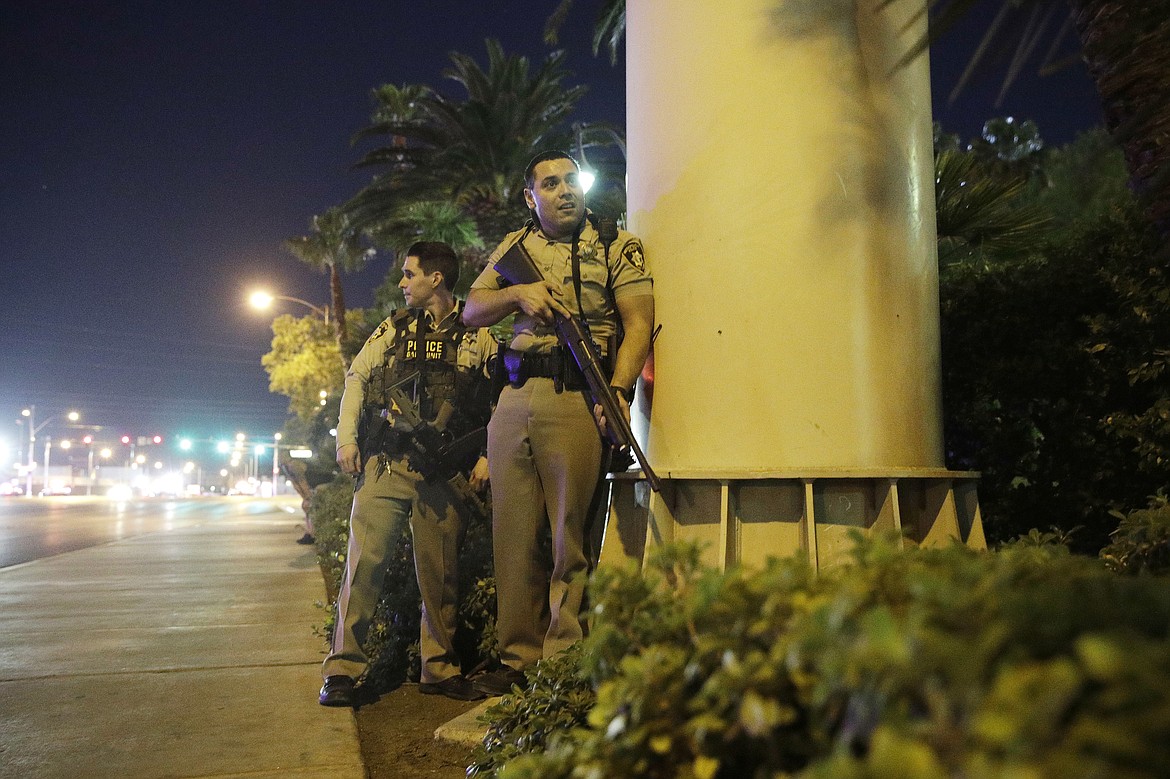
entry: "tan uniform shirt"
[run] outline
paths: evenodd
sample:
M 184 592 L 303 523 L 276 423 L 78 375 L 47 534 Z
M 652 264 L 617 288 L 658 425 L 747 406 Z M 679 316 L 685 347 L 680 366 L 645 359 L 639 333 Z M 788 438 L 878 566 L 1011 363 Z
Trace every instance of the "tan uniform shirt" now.
M 561 284 L 561 301 L 571 313 L 583 313 L 594 339 L 604 352 L 609 337 L 616 332 L 618 317 L 613 301 L 629 296 L 652 294 L 652 277 L 639 239 L 628 232 L 619 230 L 617 239 L 610 245 L 607 268 L 605 248 L 592 224 L 586 221 L 578 247 L 581 281 L 580 306 L 576 299 L 571 260 L 572 240 L 558 241 L 548 239 L 539 228 L 510 232 L 492 254 L 484 270 L 472 285 L 471 289 L 499 290 L 508 284 L 495 269 L 495 262 L 520 239 L 546 279 Z M 557 338 L 554 329 L 519 311 L 514 322 L 510 348 L 525 352 L 549 352 L 557 345 Z M 607 279 L 613 298 L 607 292 Z

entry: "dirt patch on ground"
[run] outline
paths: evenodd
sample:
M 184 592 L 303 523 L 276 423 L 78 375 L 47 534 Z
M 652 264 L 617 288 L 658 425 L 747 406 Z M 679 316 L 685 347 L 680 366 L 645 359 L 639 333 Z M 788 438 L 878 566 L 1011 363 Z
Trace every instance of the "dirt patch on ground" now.
M 375 702 L 360 705 L 355 712 L 362 757 L 371 779 L 417 779 L 423 777 L 441 777 L 445 779 L 464 778 L 471 751 L 470 747 L 434 739 L 434 732 L 438 727 L 477 706 L 477 702 L 455 701 L 439 695 L 422 695 L 415 684 L 405 684 L 397 689 L 384 694 Z

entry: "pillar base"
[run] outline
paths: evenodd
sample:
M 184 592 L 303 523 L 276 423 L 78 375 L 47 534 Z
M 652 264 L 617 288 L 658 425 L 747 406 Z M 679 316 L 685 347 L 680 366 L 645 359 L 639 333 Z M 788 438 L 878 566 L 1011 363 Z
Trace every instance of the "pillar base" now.
M 643 560 L 654 547 L 674 541 L 698 541 L 704 548 L 704 563 L 722 569 L 735 564 L 760 567 L 768 557 L 804 556 L 818 570 L 844 562 L 850 553 L 850 531 L 857 530 L 868 536 L 890 530 L 900 531 L 903 545 L 942 546 L 958 541 L 974 549 L 987 549 L 976 490 L 979 473 L 938 468 L 812 468 L 765 471 L 681 471 L 664 473 L 662 492 L 653 494 L 639 472 L 612 474 L 607 515 L 600 544 L 599 565 L 625 558 Z

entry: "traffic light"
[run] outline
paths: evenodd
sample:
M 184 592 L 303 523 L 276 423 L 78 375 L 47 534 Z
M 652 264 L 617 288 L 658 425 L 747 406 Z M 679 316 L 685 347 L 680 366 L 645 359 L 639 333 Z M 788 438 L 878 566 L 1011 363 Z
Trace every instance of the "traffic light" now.
M 93 435 L 85 435 L 82 440 L 84 444 L 89 445 L 93 443 Z
M 161 444 L 163 440 L 162 436 L 158 435 L 154 435 L 151 441 L 155 444 Z
M 123 435 L 120 440 L 123 445 L 129 445 L 131 441 L 131 437 L 128 435 Z

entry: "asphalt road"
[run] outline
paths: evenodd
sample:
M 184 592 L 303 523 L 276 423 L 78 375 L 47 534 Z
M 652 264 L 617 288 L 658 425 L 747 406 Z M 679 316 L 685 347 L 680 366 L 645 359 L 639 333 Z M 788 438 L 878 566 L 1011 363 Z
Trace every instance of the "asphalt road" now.
M 271 509 L 271 502 L 239 497 L 216 497 L 173 499 L 151 498 L 117 502 L 104 497 L 70 497 L 25 498 L 17 497 L 0 499 L 0 568 L 137 536 Z M 295 539 L 295 523 L 304 519 L 300 511 L 290 514 L 290 537 Z

